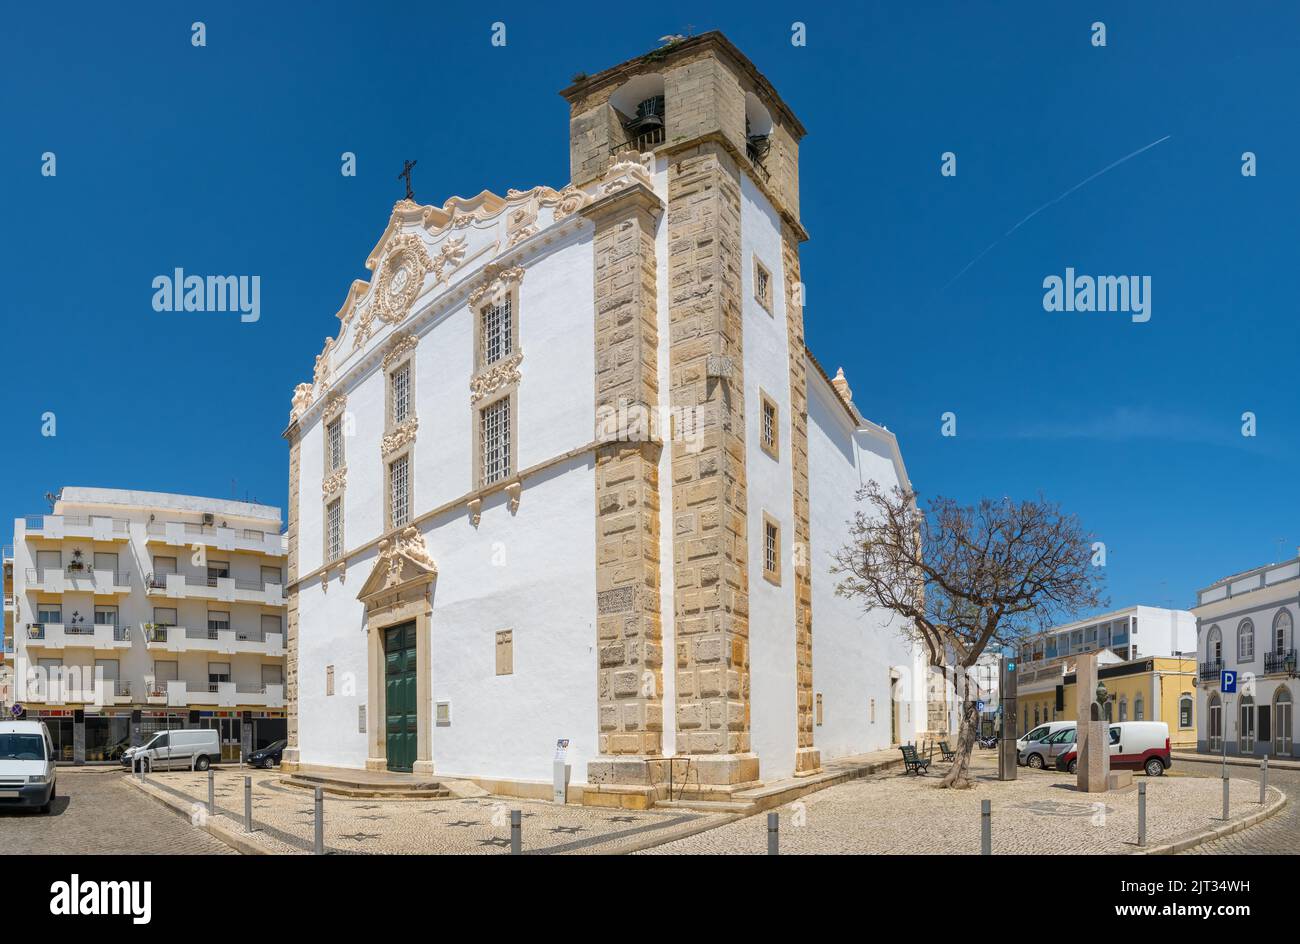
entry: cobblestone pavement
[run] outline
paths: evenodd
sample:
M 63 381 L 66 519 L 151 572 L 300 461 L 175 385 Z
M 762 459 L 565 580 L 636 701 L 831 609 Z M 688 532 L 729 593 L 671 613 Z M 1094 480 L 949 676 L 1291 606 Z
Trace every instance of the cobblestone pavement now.
M 622 852 L 661 835 L 665 841 L 733 818 L 678 810 L 645 812 L 566 805 L 491 796 L 470 799 L 416 800 L 353 799 L 324 795 L 326 850 L 331 853 L 509 854 L 510 810 L 521 809 L 523 852 L 549 854 Z M 227 828 L 240 833 L 244 825 L 243 777 L 253 777 L 255 840 L 271 853 L 311 853 L 314 836 L 314 798 L 310 791 L 281 784 L 277 772 L 230 769 L 215 770 L 214 793 L 217 810 Z M 152 773 L 148 783 L 193 806 L 196 815 L 202 816 L 207 796 L 207 774 L 177 771 Z M 141 792 L 140 796 L 156 806 L 159 802 Z
M 1258 824 L 1225 837 L 1205 843 L 1188 850 L 1188 854 L 1254 855 L 1259 854 L 1300 854 L 1300 771 L 1271 768 L 1268 775 L 1268 784 L 1288 794 L 1289 805 L 1280 812 Z M 1212 761 L 1202 762 L 1185 762 L 1176 762 L 1174 769 L 1190 776 L 1213 778 L 1216 784 L 1221 776 L 1221 765 Z M 1254 777 L 1251 787 L 1254 797 L 1258 795 L 1258 773 L 1242 766 L 1228 766 L 1229 776 L 1235 780 Z
M 830 787 L 779 808 L 781 853 L 884 854 L 896 853 L 979 854 L 981 799 L 992 801 L 992 850 L 994 854 L 1114 854 L 1135 850 L 1138 794 L 1136 789 L 1092 798 L 1074 792 L 1073 777 L 1053 771 L 1021 769 L 1017 781 L 998 783 L 993 755 L 977 752 L 971 762 L 980 782 L 970 790 L 943 790 L 937 784 L 946 766 L 923 778 L 891 772 Z M 1221 824 L 1221 782 L 1193 776 L 1153 778 L 1138 776 L 1135 781 L 1148 783 L 1148 844 L 1167 842 Z M 644 854 L 761 854 L 766 852 L 766 815 L 760 814 L 684 839 L 645 850 Z M 1233 777 L 1233 818 L 1257 812 L 1257 785 L 1243 778 Z
M 124 774 L 116 769 L 60 768 L 57 777 L 57 796 L 50 814 L 12 810 L 0 811 L 0 854 L 232 854 L 228 847 L 123 781 Z

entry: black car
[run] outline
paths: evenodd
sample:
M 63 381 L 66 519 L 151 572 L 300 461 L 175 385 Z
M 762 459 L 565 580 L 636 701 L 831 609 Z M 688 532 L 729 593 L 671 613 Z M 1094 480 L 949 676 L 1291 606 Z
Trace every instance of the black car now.
M 254 767 L 270 768 L 274 766 L 278 766 L 281 762 L 283 750 L 287 742 L 284 738 L 271 743 L 265 747 L 257 750 L 248 756 L 247 763 Z

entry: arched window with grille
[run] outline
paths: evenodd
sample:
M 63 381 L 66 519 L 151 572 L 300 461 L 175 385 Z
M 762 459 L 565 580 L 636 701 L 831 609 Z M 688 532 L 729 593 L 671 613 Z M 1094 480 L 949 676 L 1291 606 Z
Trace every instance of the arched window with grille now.
M 1128 720 L 1128 700 L 1127 696 L 1121 696 L 1119 702 L 1119 721 L 1123 722 Z
M 1179 701 L 1179 729 L 1185 729 L 1193 728 L 1194 723 L 1194 700 L 1192 694 L 1185 692 L 1181 694 Z
M 1140 694 L 1135 697 L 1134 704 L 1134 721 L 1145 721 L 1145 705 L 1143 696 Z
M 1221 664 L 1222 658 L 1222 635 L 1220 629 L 1217 624 L 1210 627 L 1206 635 L 1206 661 L 1212 665 L 1217 664 Z

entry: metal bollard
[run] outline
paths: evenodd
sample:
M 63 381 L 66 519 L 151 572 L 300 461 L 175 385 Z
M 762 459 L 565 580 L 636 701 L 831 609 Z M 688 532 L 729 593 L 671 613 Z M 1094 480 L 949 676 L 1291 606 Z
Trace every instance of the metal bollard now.
M 250 833 L 253 831 L 252 818 L 252 787 L 251 776 L 244 777 L 244 798 L 245 820 L 245 832 Z
M 991 801 L 986 799 L 981 801 L 981 855 L 992 855 L 991 821 Z
M 1225 822 L 1229 819 L 1230 799 L 1230 781 L 1226 775 L 1222 780 L 1222 818 Z
M 1137 845 L 1142 848 L 1146 843 L 1146 790 L 1147 784 L 1143 782 L 1138 784 L 1138 832 Z
M 208 790 L 207 808 L 209 816 L 213 816 L 215 812 L 214 799 L 214 771 L 210 766 L 207 772 L 208 776 L 207 780 Z
M 776 812 L 770 812 L 767 817 L 767 841 L 769 855 L 779 855 L 779 814 Z
M 1259 804 L 1263 805 L 1266 800 L 1268 769 L 1268 757 L 1264 756 L 1261 761 L 1261 768 L 1260 789 Z
M 510 815 L 511 819 L 510 825 L 511 829 L 510 847 L 512 856 L 522 854 L 522 835 L 521 810 L 512 810 Z
M 323 820 L 323 792 L 321 787 L 317 786 L 314 791 L 314 807 L 315 817 L 314 840 L 314 854 L 319 855 L 324 855 Z

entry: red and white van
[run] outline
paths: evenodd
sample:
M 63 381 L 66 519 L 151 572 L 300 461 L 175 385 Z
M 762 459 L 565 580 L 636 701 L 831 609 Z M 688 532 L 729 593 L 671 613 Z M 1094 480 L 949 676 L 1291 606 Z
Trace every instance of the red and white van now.
M 1172 758 L 1168 726 L 1165 722 L 1132 721 L 1113 723 L 1109 726 L 1110 742 L 1110 769 L 1144 770 L 1150 776 L 1161 776 L 1172 764 Z M 1057 768 L 1073 774 L 1077 769 L 1077 749 L 1072 749 L 1057 756 Z

